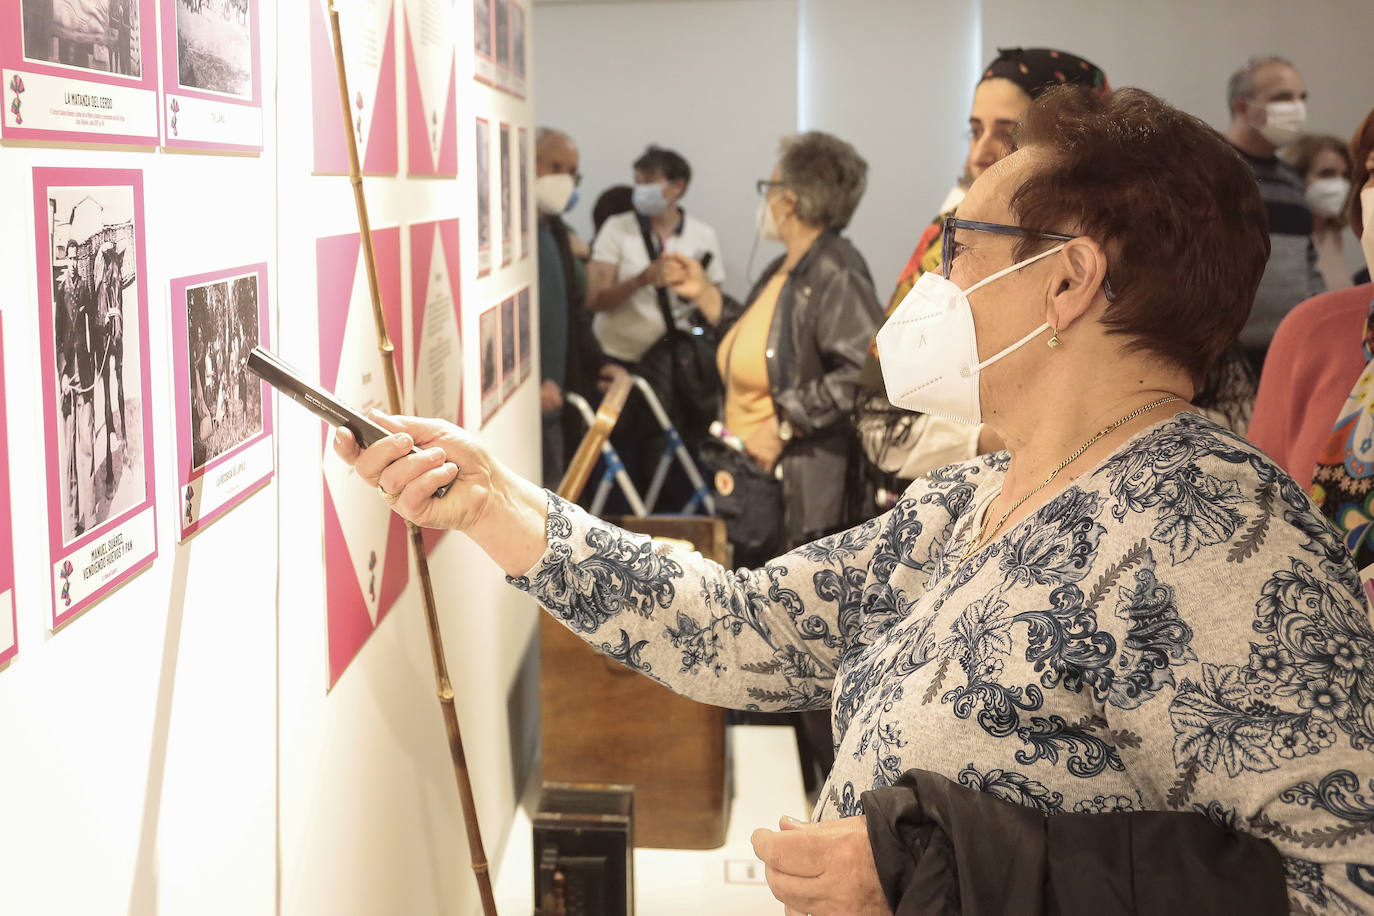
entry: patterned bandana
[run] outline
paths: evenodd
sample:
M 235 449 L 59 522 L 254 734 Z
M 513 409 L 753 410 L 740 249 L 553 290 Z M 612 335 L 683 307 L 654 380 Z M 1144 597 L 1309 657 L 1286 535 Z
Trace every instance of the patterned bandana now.
M 998 56 L 986 69 L 982 79 L 1004 78 L 1018 85 L 1034 100 L 1051 87 L 1063 84 L 1079 85 L 1105 93 L 1110 91 L 1106 75 L 1101 69 L 1084 59 L 1068 52 L 1043 48 L 1000 48 Z
M 1363 570 L 1374 563 L 1374 546 L 1371 542 L 1371 524 L 1374 520 L 1374 301 L 1364 327 L 1363 350 L 1367 364 L 1342 408 L 1330 437 L 1319 455 L 1311 495 L 1341 534 L 1359 569 Z

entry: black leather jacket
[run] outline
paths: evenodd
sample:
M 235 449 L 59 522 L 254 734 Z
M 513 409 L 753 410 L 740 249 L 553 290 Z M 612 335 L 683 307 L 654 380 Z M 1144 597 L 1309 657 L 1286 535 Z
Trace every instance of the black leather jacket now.
M 855 443 L 852 415 L 860 371 L 870 342 L 883 316 L 867 264 L 851 243 L 836 232 L 827 232 L 817 239 L 791 272 L 780 293 L 767 341 L 766 356 L 772 397 L 779 417 L 790 422 L 795 434 L 782 456 L 784 503 L 783 548 L 793 547 L 851 522 L 845 516 L 845 482 Z M 752 304 L 784 261 L 781 256 L 767 267 L 747 298 L 745 308 Z M 723 335 L 743 310 L 723 320 L 719 334 Z

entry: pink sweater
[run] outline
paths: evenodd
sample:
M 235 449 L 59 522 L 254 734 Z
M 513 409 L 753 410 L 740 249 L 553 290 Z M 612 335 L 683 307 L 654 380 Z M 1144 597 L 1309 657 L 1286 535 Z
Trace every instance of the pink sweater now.
M 1248 438 L 1284 468 L 1304 489 L 1310 489 L 1317 458 L 1332 431 L 1337 415 L 1366 365 L 1362 348 L 1363 327 L 1374 295 L 1374 283 L 1321 294 L 1301 303 L 1281 322 L 1266 358 Z

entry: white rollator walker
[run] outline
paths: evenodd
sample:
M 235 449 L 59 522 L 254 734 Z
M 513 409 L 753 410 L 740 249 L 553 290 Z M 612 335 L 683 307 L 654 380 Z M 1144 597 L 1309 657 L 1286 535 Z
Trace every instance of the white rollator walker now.
M 634 516 L 643 517 L 653 512 L 674 460 L 680 463 L 694 492 L 678 514 L 690 515 L 702 511 L 709 516 L 715 512 L 714 499 L 678 431 L 668 416 L 652 387 L 641 376 L 631 376 L 632 383 L 644 398 L 652 414 L 664 433 L 666 444 L 646 494 L 642 498 L 630 478 L 618 453 L 607 440 L 601 448 L 604 469 L 589 509 L 593 515 L 600 515 L 612 486 L 618 486 Z M 590 430 L 595 421 L 595 413 L 585 399 L 573 392 L 565 392 L 565 401 L 576 409 Z
M 618 453 L 607 438 L 603 442 L 601 448 L 604 469 L 588 510 L 595 516 L 600 516 L 612 486 L 617 485 L 624 496 L 632 514 L 637 517 L 645 517 L 648 512 Z M 595 421 L 595 414 L 586 399 L 574 392 L 564 391 L 564 402 L 573 406 L 582 417 L 589 430 L 593 428 Z

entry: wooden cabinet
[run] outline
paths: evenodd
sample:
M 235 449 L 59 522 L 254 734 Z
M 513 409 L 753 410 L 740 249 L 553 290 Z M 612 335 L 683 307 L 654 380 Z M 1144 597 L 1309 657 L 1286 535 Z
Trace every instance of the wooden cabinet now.
M 716 848 L 724 844 L 728 819 L 725 710 L 686 699 L 600 654 L 547 614 L 541 615 L 541 751 L 544 781 L 633 784 L 634 788 L 634 840 L 638 846 L 696 849 Z M 729 552 L 721 520 L 686 515 L 612 519 L 627 530 L 689 542 L 706 557 L 725 563 Z

